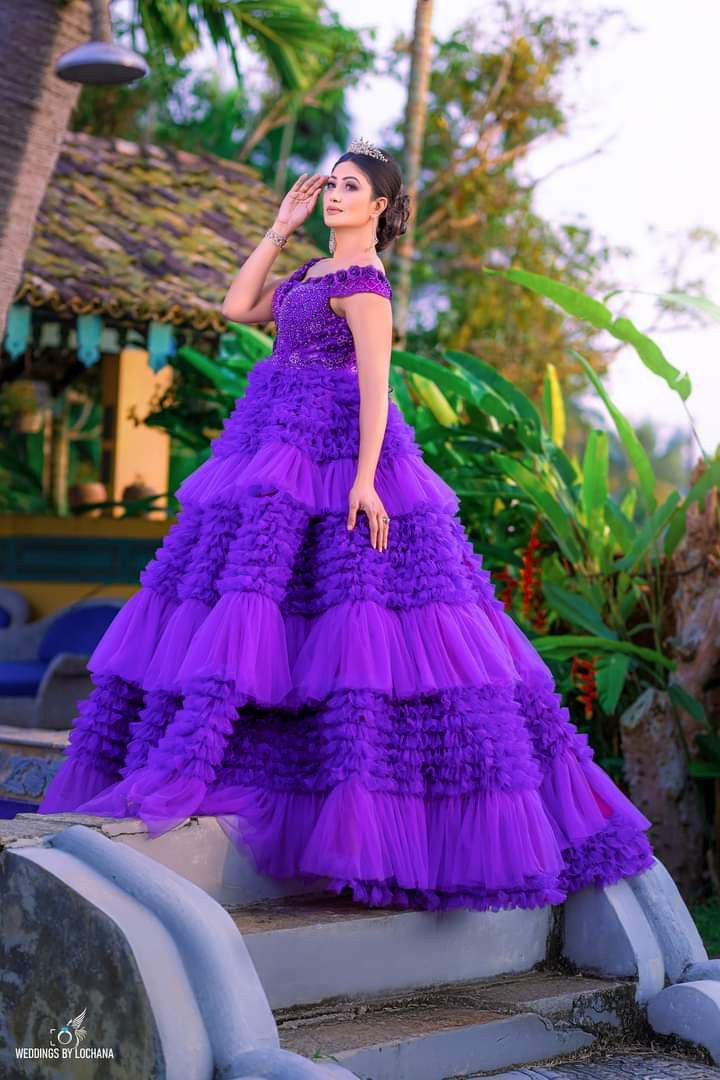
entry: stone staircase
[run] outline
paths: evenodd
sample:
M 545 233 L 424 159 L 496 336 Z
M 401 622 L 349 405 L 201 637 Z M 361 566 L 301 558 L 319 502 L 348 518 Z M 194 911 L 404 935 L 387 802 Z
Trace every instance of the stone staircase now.
M 365 907 L 303 883 L 257 876 L 248 857 L 231 846 L 215 818 L 193 818 L 151 841 L 142 822 L 77 815 L 22 814 L 0 824 L 0 1015 L 6 1017 L 0 1036 L 0 1073 L 5 1076 L 12 1046 L 36 1045 L 44 1023 L 68 1010 L 68 1002 L 92 1000 L 99 1027 L 91 1035 L 126 1052 L 127 1031 L 116 1017 L 117 987 L 103 980 L 98 948 L 107 967 L 123 971 L 124 999 L 135 1030 L 147 1031 L 147 1038 L 115 1072 L 106 1060 L 100 1072 L 82 1072 L 83 1080 L 148 1075 L 186 1080 L 311 1080 L 448 1080 L 497 1074 L 535 1064 L 564 1061 L 631 1041 L 648 1045 L 660 1034 L 679 1036 L 720 1061 L 720 982 L 675 887 L 660 863 L 636 878 L 573 895 L 563 907 L 492 912 L 457 910 L 439 913 Z M 86 927 L 88 940 L 73 943 L 74 970 L 56 944 L 56 925 Z M 19 1010 L 20 998 L 41 1001 L 48 1015 Z M 41 967 L 36 960 L 38 935 L 47 943 Z
M 349 899 L 316 893 L 225 907 L 244 938 L 276 1020 L 281 1046 L 312 1060 L 330 1059 L 364 1080 L 441 1080 L 558 1058 L 643 1027 L 632 978 L 614 979 L 564 972 L 547 964 L 546 956 L 555 921 L 548 909 L 542 911 L 425 913 L 359 908 Z

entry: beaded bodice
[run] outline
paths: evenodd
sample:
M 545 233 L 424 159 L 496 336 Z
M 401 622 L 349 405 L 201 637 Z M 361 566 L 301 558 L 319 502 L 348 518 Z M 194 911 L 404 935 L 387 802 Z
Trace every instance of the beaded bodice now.
M 297 366 L 320 365 L 327 368 L 357 371 L 354 343 L 351 331 L 345 319 L 334 312 L 328 302 L 331 297 L 347 296 L 357 292 L 373 292 L 392 299 L 392 290 L 386 276 L 372 265 L 355 265 L 319 276 L 304 278 L 305 272 L 321 258 L 311 258 L 277 286 L 273 296 L 273 317 L 276 323 L 277 332 L 270 360 L 277 363 Z

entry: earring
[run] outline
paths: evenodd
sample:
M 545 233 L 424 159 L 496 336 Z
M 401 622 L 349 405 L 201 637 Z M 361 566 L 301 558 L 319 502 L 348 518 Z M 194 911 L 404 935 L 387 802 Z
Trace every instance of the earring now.
M 365 250 L 369 251 L 374 249 L 377 243 L 377 218 L 373 216 L 373 229 L 372 242 Z
M 328 245 L 329 250 L 331 255 L 333 255 L 335 251 L 336 243 L 335 230 L 331 227 Z

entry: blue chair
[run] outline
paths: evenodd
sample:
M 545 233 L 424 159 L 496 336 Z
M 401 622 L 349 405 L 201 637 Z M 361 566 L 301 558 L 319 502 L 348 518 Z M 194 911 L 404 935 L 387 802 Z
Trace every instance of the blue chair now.
M 16 726 L 57 729 L 70 727 L 76 712 L 76 703 L 93 689 L 86 662 L 125 600 L 113 598 L 74 604 L 36 623 L 30 623 L 14 632 L 9 629 L 0 634 L 0 722 Z
M 27 623 L 30 612 L 30 606 L 24 595 L 17 590 L 6 586 L 0 586 L 0 630 L 7 628 L 14 628 Z

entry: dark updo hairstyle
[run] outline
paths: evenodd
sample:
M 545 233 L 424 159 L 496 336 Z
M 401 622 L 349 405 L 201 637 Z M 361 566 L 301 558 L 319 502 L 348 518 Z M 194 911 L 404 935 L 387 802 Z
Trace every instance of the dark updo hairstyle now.
M 357 165 L 368 178 L 371 186 L 373 199 L 381 197 L 387 198 L 389 204 L 377 219 L 377 239 L 375 250 L 380 251 L 389 246 L 396 237 L 406 232 L 410 206 L 409 195 L 403 191 L 401 173 L 398 164 L 384 148 L 378 147 L 388 160 L 383 161 L 370 155 L 351 151 L 346 152 L 337 159 L 332 169 L 343 161 L 350 161 Z

